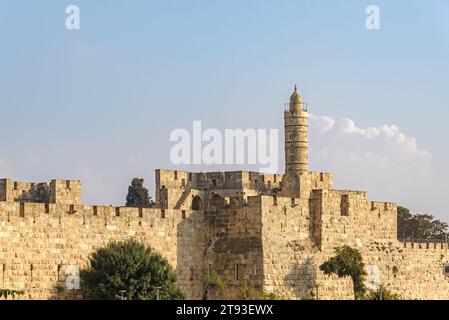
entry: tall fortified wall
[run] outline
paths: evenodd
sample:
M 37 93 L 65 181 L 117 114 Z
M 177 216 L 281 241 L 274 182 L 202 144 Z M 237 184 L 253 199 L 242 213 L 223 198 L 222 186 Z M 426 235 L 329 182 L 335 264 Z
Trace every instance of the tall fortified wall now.
M 67 277 L 73 275 L 74 269 L 85 267 L 90 254 L 96 249 L 105 245 L 110 241 L 134 238 L 151 246 L 164 255 L 177 271 L 180 287 L 187 296 L 193 298 L 201 298 L 203 294 L 203 271 L 195 266 L 202 266 L 205 243 L 204 226 L 204 217 L 201 212 L 189 210 L 90 206 L 78 204 L 14 202 L 0 202 L 0 287 L 24 290 L 26 295 L 21 298 L 30 299 L 46 299 L 55 296 L 60 288 L 64 288 Z
M 288 299 L 354 299 L 351 279 L 324 275 L 319 269 L 320 265 L 334 254 L 334 247 L 347 245 L 360 250 L 364 260 L 367 273 L 367 286 L 374 289 L 379 285 L 383 285 L 393 292 L 398 293 L 403 299 L 449 299 L 449 279 L 443 272 L 444 263 L 449 262 L 449 249 L 447 243 L 407 243 L 399 242 L 396 235 L 397 219 L 396 205 L 391 203 L 371 202 L 366 199 L 366 193 L 357 191 L 314 190 L 312 199 L 291 199 L 262 196 L 262 242 L 264 277 L 263 283 L 266 291 L 275 292 Z

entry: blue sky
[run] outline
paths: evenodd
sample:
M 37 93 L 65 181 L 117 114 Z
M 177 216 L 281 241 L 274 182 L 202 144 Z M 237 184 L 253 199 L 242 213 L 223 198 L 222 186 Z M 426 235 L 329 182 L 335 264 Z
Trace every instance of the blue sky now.
M 449 220 L 445 202 L 449 195 L 445 180 L 449 178 L 449 152 L 447 146 L 449 110 L 449 2 L 445 0 L 417 1 L 172 1 L 40 1 L 0 0 L 0 175 L 26 181 L 45 181 L 56 177 L 83 179 L 86 203 L 122 204 L 131 177 L 144 177 L 152 190 L 155 168 L 175 168 L 170 162 L 170 132 L 176 128 L 192 128 L 192 120 L 201 120 L 205 126 L 216 128 L 283 128 L 283 106 L 296 82 L 312 114 L 335 120 L 336 124 L 325 136 L 311 131 L 311 170 L 334 171 L 336 188 L 368 190 L 373 200 L 397 201 L 417 211 L 425 211 Z M 351 139 L 337 132 L 353 133 L 344 119 L 350 119 L 360 129 L 395 125 L 406 138 L 415 139 L 417 151 L 406 149 L 402 154 L 391 153 L 391 147 L 360 135 L 362 147 L 347 146 Z M 65 8 L 71 4 L 79 5 L 81 13 L 81 30 L 70 31 L 65 28 Z M 365 28 L 365 7 L 371 3 L 380 7 L 381 30 L 370 31 Z M 185 168 L 198 170 L 229 169 L 216 167 Z M 419 155 L 422 149 L 430 154 L 424 160 Z M 324 158 L 321 151 L 331 149 Z M 344 161 L 348 156 L 356 162 Z

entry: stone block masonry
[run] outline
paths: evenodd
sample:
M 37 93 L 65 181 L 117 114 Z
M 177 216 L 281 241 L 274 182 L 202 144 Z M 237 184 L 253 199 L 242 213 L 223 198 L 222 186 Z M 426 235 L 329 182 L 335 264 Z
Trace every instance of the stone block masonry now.
M 77 180 L 53 180 L 49 183 L 16 182 L 11 179 L 0 179 L 0 287 L 25 291 L 24 299 L 47 299 L 57 296 L 74 267 L 85 267 L 91 253 L 111 241 L 133 238 L 152 247 L 166 257 L 177 273 L 179 286 L 188 299 L 233 298 L 238 298 L 250 291 L 257 296 L 263 293 L 274 293 L 286 299 L 354 299 L 351 279 L 324 275 L 319 269 L 320 265 L 334 254 L 335 247 L 346 245 L 359 249 L 365 262 L 368 275 L 367 285 L 374 289 L 382 284 L 405 299 L 449 299 L 449 278 L 443 271 L 444 264 L 449 261 L 449 244 L 404 243 L 397 241 L 397 205 L 391 202 L 376 202 L 368 200 L 367 192 L 350 190 L 334 190 L 332 173 L 308 172 L 308 116 L 296 87 L 289 104 L 289 110 L 284 113 L 286 167 L 284 174 L 269 174 L 245 171 L 223 172 L 190 172 L 175 170 L 156 170 L 155 205 L 151 208 L 137 208 L 83 205 L 81 198 L 81 182 Z M 222 292 L 209 280 L 216 274 L 227 286 L 226 293 Z M 78 295 L 76 291 L 63 293 L 70 298 Z
M 202 260 L 195 260 L 198 253 L 203 251 L 201 228 L 203 218 L 202 213 L 169 209 L 164 210 L 146 208 L 142 209 L 121 207 L 51 204 L 8 202 L 0 202 L 0 287 L 24 290 L 27 294 L 21 298 L 32 299 L 49 299 L 57 293 L 57 286 L 64 287 L 67 276 L 67 268 L 74 266 L 81 268 L 85 266 L 92 251 L 105 245 L 110 241 L 133 238 L 150 246 L 165 256 L 178 273 L 180 287 L 190 297 L 197 298 L 201 296 L 203 290 L 196 285 L 194 279 L 202 279 L 195 267 L 201 264 Z

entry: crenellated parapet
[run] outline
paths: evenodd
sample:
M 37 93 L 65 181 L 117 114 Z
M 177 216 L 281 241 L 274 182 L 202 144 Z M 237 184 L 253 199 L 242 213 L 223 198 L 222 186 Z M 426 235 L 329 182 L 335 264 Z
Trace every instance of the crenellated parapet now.
M 27 182 L 18 182 L 11 179 L 0 179 L 0 201 L 32 202 L 39 203 L 77 204 L 81 204 L 82 193 L 82 189 L 80 180 L 61 180 L 55 179 L 50 182 L 39 183 Z

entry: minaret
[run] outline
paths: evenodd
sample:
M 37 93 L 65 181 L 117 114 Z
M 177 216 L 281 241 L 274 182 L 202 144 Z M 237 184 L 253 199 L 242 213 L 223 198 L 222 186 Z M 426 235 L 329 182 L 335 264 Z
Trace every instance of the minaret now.
M 303 105 L 302 98 L 297 91 L 296 84 L 295 88 L 290 98 L 289 109 L 284 112 L 285 151 L 285 171 L 282 190 L 285 195 L 292 197 L 300 197 L 300 194 L 304 194 L 301 189 L 299 184 L 303 185 L 307 184 L 305 180 L 308 180 L 308 115 Z

